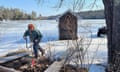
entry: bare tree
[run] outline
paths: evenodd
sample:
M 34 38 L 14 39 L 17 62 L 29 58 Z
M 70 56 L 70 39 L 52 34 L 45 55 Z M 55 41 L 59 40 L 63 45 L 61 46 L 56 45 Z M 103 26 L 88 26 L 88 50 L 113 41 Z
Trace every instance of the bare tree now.
M 120 43 L 120 37 L 119 39 L 120 35 L 119 31 L 120 29 L 119 21 L 120 19 L 118 15 L 120 14 L 119 10 L 120 12 L 120 1 L 118 0 L 103 0 L 103 1 L 105 8 L 105 14 L 106 22 L 108 30 L 108 36 L 107 34 L 108 42 L 108 57 L 109 67 L 108 68 L 110 69 L 109 72 L 119 72 L 120 70 L 120 63 L 119 65 L 120 59 L 120 45 L 119 47 Z

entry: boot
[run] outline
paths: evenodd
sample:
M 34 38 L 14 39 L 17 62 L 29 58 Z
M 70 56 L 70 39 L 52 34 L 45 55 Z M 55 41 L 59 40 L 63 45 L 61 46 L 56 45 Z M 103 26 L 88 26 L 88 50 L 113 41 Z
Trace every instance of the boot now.
M 40 48 L 38 49 L 40 50 L 42 57 L 45 53 L 44 49 Z

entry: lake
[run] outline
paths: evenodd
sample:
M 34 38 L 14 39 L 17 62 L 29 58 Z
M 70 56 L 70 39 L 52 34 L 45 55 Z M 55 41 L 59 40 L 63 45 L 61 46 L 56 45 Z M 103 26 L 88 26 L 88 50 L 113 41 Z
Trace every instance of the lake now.
M 45 43 L 49 41 L 54 41 L 58 40 L 59 36 L 58 26 L 58 22 L 55 21 L 57 20 L 21 20 L 19 21 L 11 21 L 1 22 L 0 25 L 0 54 L 5 54 L 9 52 L 14 50 L 14 51 L 18 49 L 26 47 L 25 46 L 25 40 L 23 38 L 23 34 L 26 29 L 27 29 L 27 25 L 30 23 L 33 23 L 34 24 L 36 28 L 40 30 L 43 36 L 42 41 L 40 42 Z M 103 19 L 84 19 L 82 20 L 78 20 L 78 37 L 82 36 L 84 37 L 88 37 L 97 38 L 96 33 L 97 35 L 98 28 L 103 27 L 101 26 L 105 26 L 105 20 Z M 92 33 L 92 34 L 90 33 L 91 31 Z

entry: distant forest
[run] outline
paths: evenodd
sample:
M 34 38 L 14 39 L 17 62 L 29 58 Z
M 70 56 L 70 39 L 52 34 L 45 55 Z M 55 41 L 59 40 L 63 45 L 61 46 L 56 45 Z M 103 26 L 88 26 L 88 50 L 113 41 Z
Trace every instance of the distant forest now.
M 105 10 L 98 10 L 94 11 L 90 11 L 76 12 L 75 14 L 78 18 L 83 19 L 104 19 L 105 18 L 104 11 Z M 58 15 L 54 16 L 50 16 L 46 18 L 50 20 L 58 18 L 62 15 Z
M 26 13 L 17 8 L 12 9 L 14 8 L 10 8 L 0 7 L 0 20 L 4 19 L 7 20 L 26 20 L 30 19 L 28 20 L 32 19 L 36 19 L 36 12 L 32 11 L 31 14 Z
M 14 8 L 10 8 L 0 7 L 0 20 L 4 19 L 7 20 L 33 20 L 38 19 L 47 20 L 45 19 L 52 20 L 60 17 L 62 15 L 48 16 L 43 16 L 39 15 L 39 17 L 35 16 L 37 15 L 35 11 L 32 11 L 30 14 L 26 13 L 23 11 L 17 8 L 12 9 Z M 78 18 L 87 19 L 104 19 L 104 10 L 99 10 L 95 11 L 91 11 L 77 12 L 75 14 Z
M 104 11 L 105 10 L 97 10 L 95 11 L 87 11 L 75 13 L 78 14 L 76 15 L 84 19 L 104 19 L 105 18 Z

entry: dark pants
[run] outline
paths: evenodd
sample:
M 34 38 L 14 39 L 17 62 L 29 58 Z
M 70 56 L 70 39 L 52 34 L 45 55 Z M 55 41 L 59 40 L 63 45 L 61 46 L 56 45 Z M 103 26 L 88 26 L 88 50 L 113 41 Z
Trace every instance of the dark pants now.
M 41 41 L 35 42 L 34 40 L 33 45 L 33 49 L 35 58 L 38 58 L 38 48 L 42 54 L 43 55 L 44 54 L 44 50 L 40 47 L 39 42 Z

